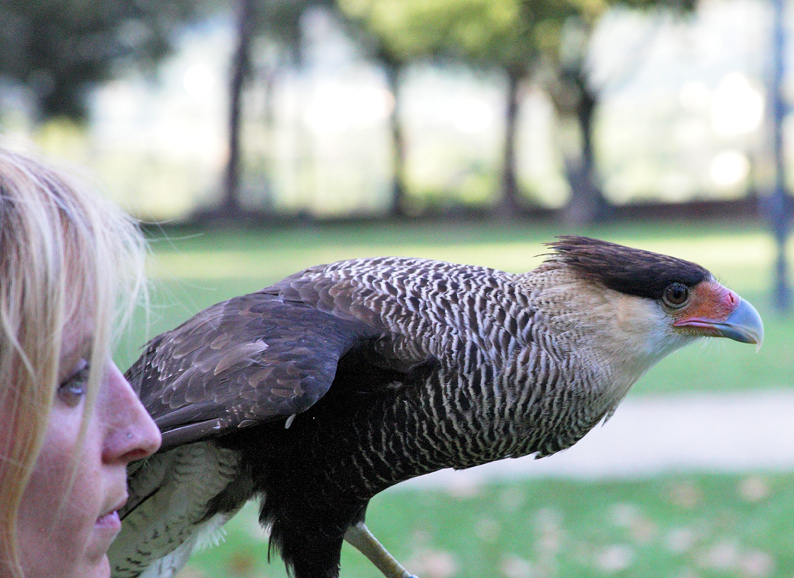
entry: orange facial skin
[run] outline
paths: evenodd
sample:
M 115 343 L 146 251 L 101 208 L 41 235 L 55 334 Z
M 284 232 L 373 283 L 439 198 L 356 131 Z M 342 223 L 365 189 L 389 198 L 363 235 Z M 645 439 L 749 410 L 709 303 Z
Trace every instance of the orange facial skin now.
M 706 280 L 691 288 L 688 301 L 681 307 L 671 313 L 675 320 L 673 326 L 692 335 L 726 337 L 737 341 L 761 345 L 763 338 L 763 326 L 760 316 L 750 303 L 742 299 L 739 295 L 713 280 Z

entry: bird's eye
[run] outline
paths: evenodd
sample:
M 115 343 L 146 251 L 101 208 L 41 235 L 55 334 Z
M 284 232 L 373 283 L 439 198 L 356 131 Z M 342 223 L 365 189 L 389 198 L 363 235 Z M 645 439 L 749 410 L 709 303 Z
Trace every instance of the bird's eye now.
M 663 300 L 666 305 L 672 308 L 680 308 L 688 302 L 690 293 L 688 288 L 686 285 L 679 283 L 673 283 L 665 289 L 663 296 Z

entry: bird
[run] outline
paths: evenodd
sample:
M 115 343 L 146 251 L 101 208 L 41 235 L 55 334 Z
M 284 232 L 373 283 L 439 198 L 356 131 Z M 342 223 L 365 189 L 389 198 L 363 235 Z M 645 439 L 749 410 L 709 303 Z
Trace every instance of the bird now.
M 628 391 L 647 369 L 675 350 L 702 337 L 720 337 L 761 346 L 764 326 L 756 309 L 698 263 L 593 238 L 569 235 L 554 238 L 538 267 L 527 273 L 510 273 L 485 267 L 406 257 L 359 258 L 311 267 L 260 290 L 213 305 L 174 329 L 152 339 L 126 375 L 163 434 L 160 452 L 129 467 L 129 499 L 120 513 L 124 524 L 109 553 L 113 578 L 170 578 L 184 565 L 197 544 L 208 539 L 249 500 L 259 500 L 259 522 L 269 530 L 268 558 L 276 551 L 295 578 L 338 578 L 343 541 L 357 547 L 389 578 L 413 577 L 368 530 L 364 520 L 368 503 L 379 492 L 404 480 L 445 468 L 462 469 L 505 458 L 549 456 L 573 445 L 598 423 L 608 420 Z

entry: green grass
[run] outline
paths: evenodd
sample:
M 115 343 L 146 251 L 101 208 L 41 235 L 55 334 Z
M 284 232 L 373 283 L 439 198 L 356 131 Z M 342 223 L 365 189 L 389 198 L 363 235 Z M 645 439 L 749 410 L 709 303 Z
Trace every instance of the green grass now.
M 445 491 L 389 491 L 375 498 L 369 507 L 368 526 L 400 561 L 422 578 L 580 578 L 609 576 L 643 578 L 726 577 L 791 578 L 794 567 L 794 474 L 754 474 L 750 475 L 670 475 L 650 480 L 609 482 L 586 482 L 563 480 L 536 480 Z M 229 524 L 226 544 L 196 554 L 181 578 L 258 578 L 287 576 L 278 557 L 267 563 L 265 536 L 256 524 L 254 507 L 249 507 Z M 342 578 L 378 578 L 378 571 L 352 547 L 343 546 Z
M 604 576 L 681 578 L 794 577 L 794 473 L 745 476 L 672 474 L 660 478 L 630 482 L 585 482 L 541 480 L 452 491 L 390 491 L 375 497 L 368 512 L 369 525 L 387 547 L 422 578 L 579 578 Z M 151 275 L 154 281 L 149 336 L 172 327 L 204 307 L 237 294 L 253 291 L 303 267 L 345 258 L 381 255 L 410 255 L 486 265 L 513 271 L 529 270 L 540 262 L 545 243 L 561 232 L 581 233 L 671 254 L 699 262 L 756 306 L 765 321 L 766 339 L 762 350 L 725 340 L 715 340 L 675 353 L 644 377 L 629 396 L 687 392 L 754 390 L 788 387 L 794 374 L 794 358 L 791 354 L 794 320 L 775 311 L 769 299 L 775 248 L 762 228 L 738 223 L 700 225 L 665 223 L 616 225 L 572 232 L 553 225 L 496 227 L 456 224 L 411 225 L 315 226 L 242 231 L 224 230 L 205 231 L 175 230 L 152 237 Z M 249 507 L 227 526 L 227 544 L 198 553 L 179 578 L 286 577 L 279 558 L 267 565 L 264 534 L 256 522 L 254 507 Z M 380 574 L 359 554 L 346 546 L 343 550 L 343 578 L 375 578 Z M 124 367 L 134 358 L 145 337 L 140 323 L 123 344 L 118 362 Z

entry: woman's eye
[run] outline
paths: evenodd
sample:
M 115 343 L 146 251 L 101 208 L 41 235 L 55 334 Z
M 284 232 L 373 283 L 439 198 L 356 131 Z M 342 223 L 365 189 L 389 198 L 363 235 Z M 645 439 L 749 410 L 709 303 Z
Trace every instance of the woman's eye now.
M 86 360 L 81 359 L 68 378 L 59 384 L 57 394 L 60 400 L 66 404 L 73 407 L 79 404 L 86 392 L 86 384 L 89 376 L 90 366 Z
M 665 304 L 672 308 L 680 308 L 688 302 L 689 298 L 689 289 L 686 285 L 679 283 L 673 283 L 665 289 L 663 297 Z

